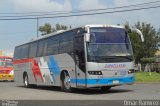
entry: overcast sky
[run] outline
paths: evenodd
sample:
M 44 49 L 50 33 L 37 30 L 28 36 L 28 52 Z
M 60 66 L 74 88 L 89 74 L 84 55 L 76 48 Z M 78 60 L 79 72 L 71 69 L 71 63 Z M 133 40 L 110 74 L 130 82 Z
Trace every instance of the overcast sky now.
M 21 12 L 19 13 L 28 12 L 41 12 L 60 11 L 64 11 L 83 10 L 94 9 L 109 8 L 113 7 L 129 5 L 138 3 L 151 2 L 150 0 L 0 0 L 0 13 L 14 13 Z M 39 25 L 43 25 L 45 23 L 50 23 L 54 25 L 57 23 L 75 27 L 77 26 L 81 26 L 87 24 L 119 24 L 123 25 L 126 21 L 132 24 L 136 23 L 138 21 L 151 23 L 156 29 L 160 28 L 160 21 L 159 23 L 160 15 L 160 8 L 156 8 L 156 9 L 145 10 L 129 12 L 120 13 L 108 14 L 90 16 L 76 17 L 63 18 L 51 19 L 43 19 L 39 20 Z M 23 20 L 5 21 L 1 21 L 0 19 L 0 50 L 9 51 L 13 51 L 15 46 L 21 43 L 22 43 L 26 42 L 30 40 L 34 37 L 36 37 L 36 26 L 37 28 L 36 20 Z M 4 15 L 5 14 L 0 14 L 0 16 Z M 151 0 L 154 1 L 158 1 L 156 0 Z

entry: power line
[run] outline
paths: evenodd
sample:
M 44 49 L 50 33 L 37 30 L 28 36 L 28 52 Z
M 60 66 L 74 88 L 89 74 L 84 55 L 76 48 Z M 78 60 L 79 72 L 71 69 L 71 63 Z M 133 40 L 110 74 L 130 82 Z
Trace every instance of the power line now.
M 35 19 L 39 18 L 37 19 L 51 18 L 57 18 L 68 17 L 81 16 L 92 15 L 105 14 L 109 13 L 107 14 L 115 13 L 119 13 L 133 11 L 143 10 L 150 9 L 159 8 L 160 6 L 160 5 L 156 6 L 152 6 L 148 7 L 136 8 L 132 9 L 118 10 L 114 11 L 102 12 L 88 13 L 80 14 L 66 15 L 56 16 L 52 16 L 38 17 L 32 17 L 26 18 L 28 17 L 20 18 L 1 18 L 0 20 L 23 20 L 31 19 Z
M 27 31 L 15 32 L 5 33 L 1 32 L 3 33 L 0 33 L 0 35 L 12 35 L 25 33 L 32 33 L 36 31 L 31 30 L 33 31 Z
M 75 13 L 73 14 L 78 13 L 92 12 L 100 11 L 113 9 L 117 9 L 120 8 L 118 9 L 123 8 L 129 7 L 129 8 L 133 6 L 133 5 L 131 6 L 127 6 L 123 7 L 125 6 L 121 7 L 111 8 L 97 9 L 88 10 L 80 11 L 71 12 L 57 13 L 50 13 L 42 14 L 32 15 L 34 14 L 30 15 L 16 15 L 12 16 L 14 15 L 10 16 L 1 16 L 0 14 L 0 17 L 8 18 L 12 17 L 10 18 L 17 17 L 15 18 L 22 17 L 36 17 L 43 16 L 56 15 L 63 15 L 68 14 L 68 15 L 72 13 Z M 144 8 L 145 5 L 141 5 L 141 8 L 143 6 Z M 135 5 L 134 6 L 139 7 L 140 5 L 139 6 Z M 160 1 L 159 0 L 159 2 L 160 2 Z M 160 5 L 160 4 L 159 3 L 159 5 Z
M 135 4 L 122 6 L 108 8 L 94 9 L 85 10 L 81 10 L 67 11 L 59 11 L 45 12 L 35 12 L 21 13 L 0 13 L 0 14 L 37 14 L 42 13 L 39 15 L 59 15 L 64 14 L 75 13 L 86 12 L 99 11 L 104 10 L 117 9 L 130 7 L 137 6 L 135 7 L 140 6 L 144 6 L 150 4 L 156 3 L 160 3 L 160 1 L 155 1 L 151 2 L 139 3 Z M 7 16 L 10 17 L 21 17 L 30 16 L 34 16 L 32 15 L 24 15 L 22 16 Z M 44 13 L 53 13 L 51 14 L 42 14 Z M 6 16 L 0 16 L 3 17 L 8 17 Z M 34 15 L 36 16 L 38 15 Z

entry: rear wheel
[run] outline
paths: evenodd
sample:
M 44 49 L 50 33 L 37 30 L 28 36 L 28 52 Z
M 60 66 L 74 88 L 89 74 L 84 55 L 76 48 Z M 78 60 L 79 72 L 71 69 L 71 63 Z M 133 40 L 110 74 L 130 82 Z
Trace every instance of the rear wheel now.
M 24 76 L 24 81 L 23 79 L 24 85 L 25 87 L 29 87 L 29 82 L 27 72 Z
M 64 72 L 63 74 L 62 81 L 62 87 L 61 87 L 63 91 L 67 92 L 71 92 L 72 91 L 71 84 L 71 80 L 69 75 L 68 72 Z
M 105 92 L 111 89 L 111 86 L 105 86 L 101 87 L 101 90 Z

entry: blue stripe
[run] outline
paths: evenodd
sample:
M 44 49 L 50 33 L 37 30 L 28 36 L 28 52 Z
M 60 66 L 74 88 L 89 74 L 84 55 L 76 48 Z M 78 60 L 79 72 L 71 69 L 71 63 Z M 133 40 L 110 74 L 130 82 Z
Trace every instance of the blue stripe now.
M 51 75 L 54 82 L 56 82 L 55 76 L 61 75 L 60 74 L 60 69 L 58 64 L 54 58 L 55 57 L 51 56 L 49 57 L 48 66 L 51 72 L 53 72 L 53 75 Z
M 59 75 L 60 74 L 60 70 L 59 66 L 57 62 L 52 55 L 51 57 L 50 55 L 48 65 L 50 69 L 54 74 L 55 75 Z
M 113 81 L 119 81 L 119 84 L 132 83 L 133 83 L 135 79 L 134 79 L 133 75 L 132 77 L 128 77 L 114 78 L 110 78 L 96 79 L 77 79 L 77 84 L 85 84 L 86 81 L 87 83 L 88 84 L 113 84 Z M 71 83 L 76 83 L 76 79 L 71 79 Z

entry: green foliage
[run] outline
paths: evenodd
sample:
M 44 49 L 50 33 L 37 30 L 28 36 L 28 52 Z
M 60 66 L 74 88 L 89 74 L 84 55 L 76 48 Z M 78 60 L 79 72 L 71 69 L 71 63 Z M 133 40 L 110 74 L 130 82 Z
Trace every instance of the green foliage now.
M 56 30 L 67 30 L 68 27 L 64 25 L 56 24 Z
M 52 27 L 51 24 L 47 23 L 45 23 L 44 26 L 40 26 L 39 30 L 42 34 L 43 35 L 49 34 L 50 33 L 55 32 L 59 30 L 67 30 L 68 28 L 68 27 L 64 25 L 56 24 L 55 27 Z M 70 27 L 71 29 L 71 26 Z
M 157 46 L 156 46 L 159 41 L 160 41 L 160 37 L 159 36 L 160 32 L 158 31 L 157 33 L 154 27 L 150 24 L 142 22 L 143 23 L 138 22 L 132 27 L 135 27 L 142 31 L 142 32 L 144 36 L 144 42 L 142 43 L 139 36 L 137 35 L 138 34 L 133 32 L 129 33 L 129 34 L 132 44 L 133 51 L 135 59 L 136 64 L 137 63 L 140 62 L 140 59 L 145 57 L 146 58 L 150 57 L 154 57 L 154 55 L 157 50 Z M 130 27 L 129 23 L 126 23 L 125 25 L 126 29 L 130 29 L 131 25 Z
M 45 35 L 48 34 L 52 32 L 51 24 L 47 23 L 46 22 L 44 26 L 40 26 L 39 29 L 39 31 L 43 34 L 41 35 Z
M 144 63 L 152 63 L 156 62 L 156 59 L 154 58 L 141 58 L 141 62 Z

